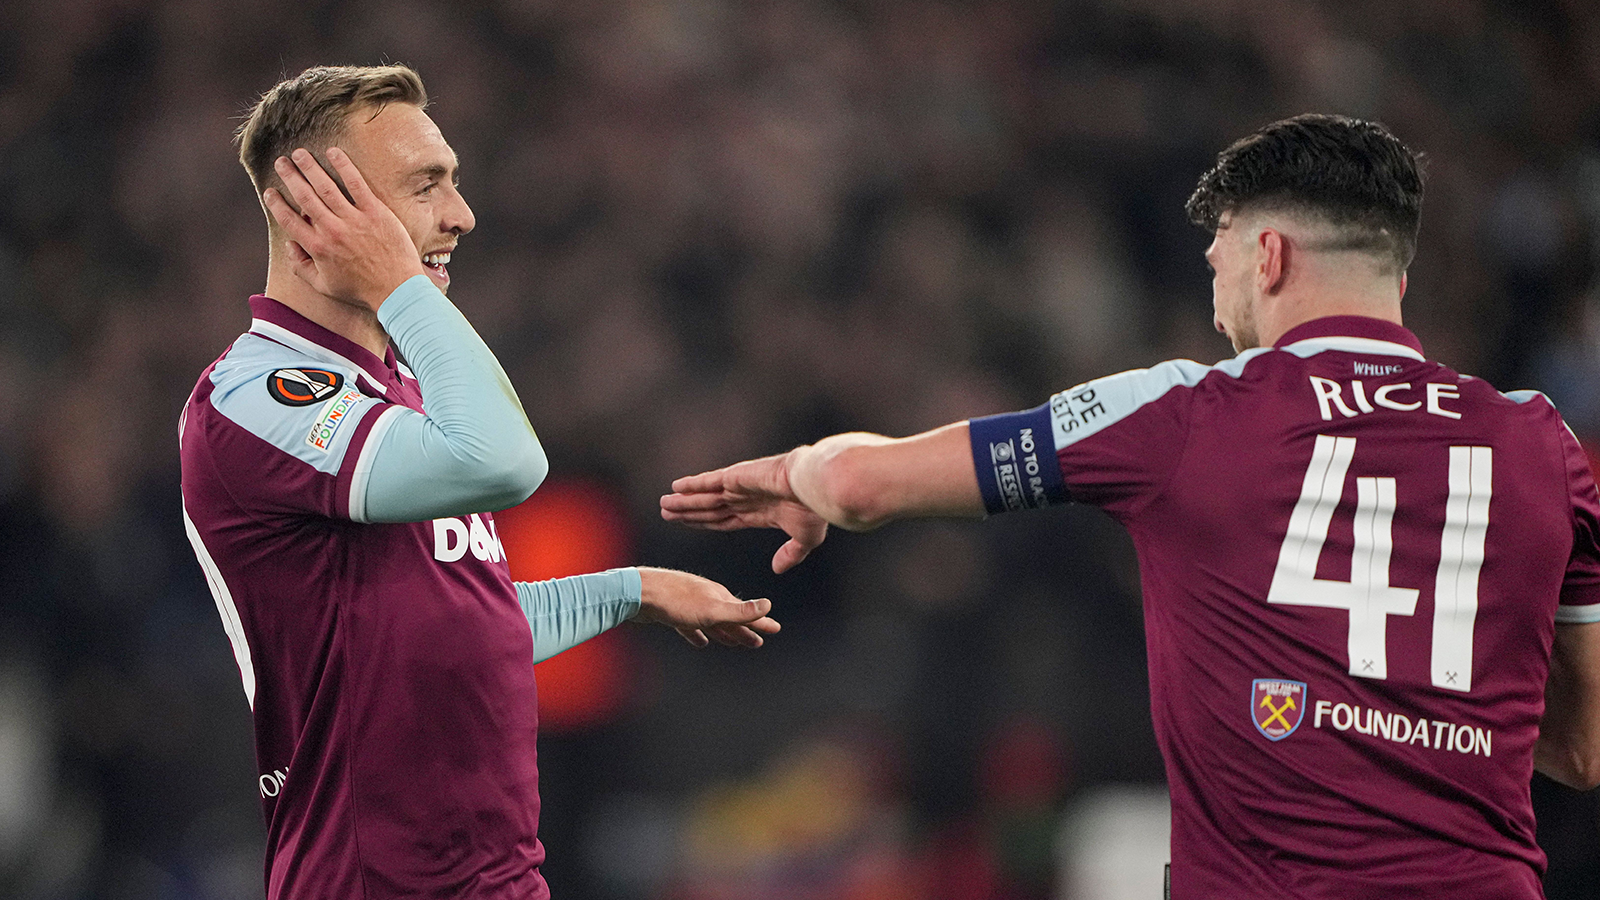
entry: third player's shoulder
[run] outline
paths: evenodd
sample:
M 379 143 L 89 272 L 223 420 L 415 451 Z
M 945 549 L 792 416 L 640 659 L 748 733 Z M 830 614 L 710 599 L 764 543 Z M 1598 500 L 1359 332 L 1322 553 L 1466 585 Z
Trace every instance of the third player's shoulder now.
M 1527 389 L 1501 390 L 1488 382 L 1474 376 L 1457 373 L 1447 367 L 1441 366 L 1442 371 L 1457 379 L 1463 397 L 1476 404 L 1497 408 L 1504 414 L 1516 420 L 1530 423 L 1537 422 L 1565 431 L 1566 427 L 1560 412 L 1550 398 L 1539 390 Z
M 1529 415 L 1544 418 L 1560 418 L 1559 412 L 1550 398 L 1540 391 L 1529 389 L 1502 391 L 1495 390 L 1494 394 L 1518 408 L 1525 409 Z

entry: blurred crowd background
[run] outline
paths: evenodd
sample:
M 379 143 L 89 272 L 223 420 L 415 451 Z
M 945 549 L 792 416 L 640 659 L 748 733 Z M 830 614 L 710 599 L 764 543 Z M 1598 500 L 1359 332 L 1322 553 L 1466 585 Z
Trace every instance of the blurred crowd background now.
M 249 323 L 245 298 L 264 284 L 265 223 L 229 140 L 243 110 L 278 79 L 312 64 L 406 62 L 422 72 L 479 220 L 453 260 L 454 298 L 503 360 L 554 463 L 548 486 L 500 521 L 518 575 L 532 578 L 633 562 L 688 568 L 775 603 L 786 630 L 760 652 L 692 651 L 668 631 L 627 626 L 540 667 L 547 877 L 562 900 L 1115 900 L 1161 879 L 1162 773 L 1150 728 L 1137 574 L 1128 540 L 1100 514 L 1072 507 L 972 524 L 919 524 L 833 538 L 794 574 L 771 576 L 775 534 L 713 535 L 666 527 L 655 506 L 673 478 L 847 429 L 907 434 L 957 419 L 1030 406 L 1083 379 L 1180 355 L 1212 363 L 1230 352 L 1212 328 L 1204 235 L 1185 223 L 1181 204 L 1218 149 L 1269 120 L 1314 109 L 1380 119 L 1429 158 L 1428 195 L 1405 315 L 1431 355 L 1504 388 L 1543 388 L 1586 440 L 1600 434 L 1600 6 L 1584 0 L 782 0 L 506 0 L 445 4 L 406 0 L 60 0 L 3 4 L 0 33 L 0 897 L 225 900 L 261 896 L 261 826 L 248 711 L 228 644 L 180 525 L 175 420 L 196 376 Z M 1592 897 L 1600 876 L 1598 800 L 1537 779 L 1535 789 L 1552 899 Z

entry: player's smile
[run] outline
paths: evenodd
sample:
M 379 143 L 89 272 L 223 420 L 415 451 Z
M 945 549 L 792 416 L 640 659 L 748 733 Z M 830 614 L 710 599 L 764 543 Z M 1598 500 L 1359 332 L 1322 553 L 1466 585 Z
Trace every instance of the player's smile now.
M 430 276 L 442 289 L 448 286 L 450 279 L 447 268 L 448 263 L 450 262 L 454 246 L 423 254 L 422 261 Z

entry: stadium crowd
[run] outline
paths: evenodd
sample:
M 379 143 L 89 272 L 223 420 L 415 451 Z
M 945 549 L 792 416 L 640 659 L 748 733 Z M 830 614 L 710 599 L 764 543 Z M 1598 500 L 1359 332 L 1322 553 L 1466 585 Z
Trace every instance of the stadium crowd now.
M 1600 8 L 1580 0 L 1269 3 L 1265 0 L 892 0 L 499 2 L 71 0 L 8 6 L 0 34 L 0 397 L 0 896 L 204 900 L 260 896 L 260 826 L 249 722 L 232 656 L 178 517 L 176 416 L 197 375 L 248 323 L 244 297 L 262 287 L 264 224 L 228 138 L 242 110 L 280 76 L 317 63 L 404 61 L 427 78 L 434 117 L 459 153 L 478 225 L 454 256 L 455 299 L 504 363 L 564 485 L 625 523 L 604 535 L 621 561 L 680 566 L 774 601 L 786 630 L 759 653 L 693 652 L 641 629 L 608 636 L 606 664 L 542 680 L 545 703 L 603 673 L 612 688 L 598 709 L 548 717 L 541 738 L 547 877 L 562 900 L 1021 900 L 1065 896 L 1057 839 L 1062 813 L 1095 785 L 1161 781 L 1149 716 L 1132 548 L 1107 519 L 1068 508 L 972 528 L 926 524 L 829 544 L 793 575 L 771 576 L 772 535 L 704 536 L 660 523 L 655 502 L 673 478 L 852 428 L 904 435 L 958 418 L 1030 406 L 1083 379 L 1180 355 L 1212 363 L 1229 351 L 1212 329 L 1203 235 L 1185 222 L 1181 204 L 1223 144 L 1274 118 L 1314 109 L 1377 118 L 1429 157 L 1428 201 L 1405 314 L 1431 355 L 1501 386 L 1545 389 L 1586 441 L 1600 434 Z M 1535 787 L 1552 900 L 1588 896 L 1600 879 L 1600 802 L 1539 780 Z

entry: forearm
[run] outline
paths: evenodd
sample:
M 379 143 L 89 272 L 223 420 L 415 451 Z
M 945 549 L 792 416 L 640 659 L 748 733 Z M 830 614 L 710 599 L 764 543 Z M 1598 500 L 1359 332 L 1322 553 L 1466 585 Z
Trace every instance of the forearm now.
M 830 523 L 852 531 L 870 530 L 895 519 L 926 517 L 982 517 L 984 511 L 971 458 L 965 421 L 907 438 L 893 439 L 874 434 L 852 433 L 836 435 L 792 451 L 787 461 L 789 485 L 798 500 Z
M 1561 783 L 1580 790 L 1588 790 L 1600 784 L 1600 671 L 1600 622 L 1577 625 L 1558 625 L 1546 693 L 1545 710 L 1534 752 L 1536 770 Z
M 546 457 L 507 377 L 492 353 L 458 310 L 423 276 L 415 276 L 395 291 L 378 310 L 378 318 L 420 382 L 426 411 L 425 417 L 392 407 L 374 429 L 383 428 L 366 477 L 365 520 L 403 522 L 505 508 L 522 501 L 539 485 L 547 471 Z
M 515 583 L 519 602 L 529 622 L 533 637 L 535 662 L 544 660 L 608 630 L 638 613 L 641 601 L 641 578 L 637 568 L 625 568 L 544 581 Z

